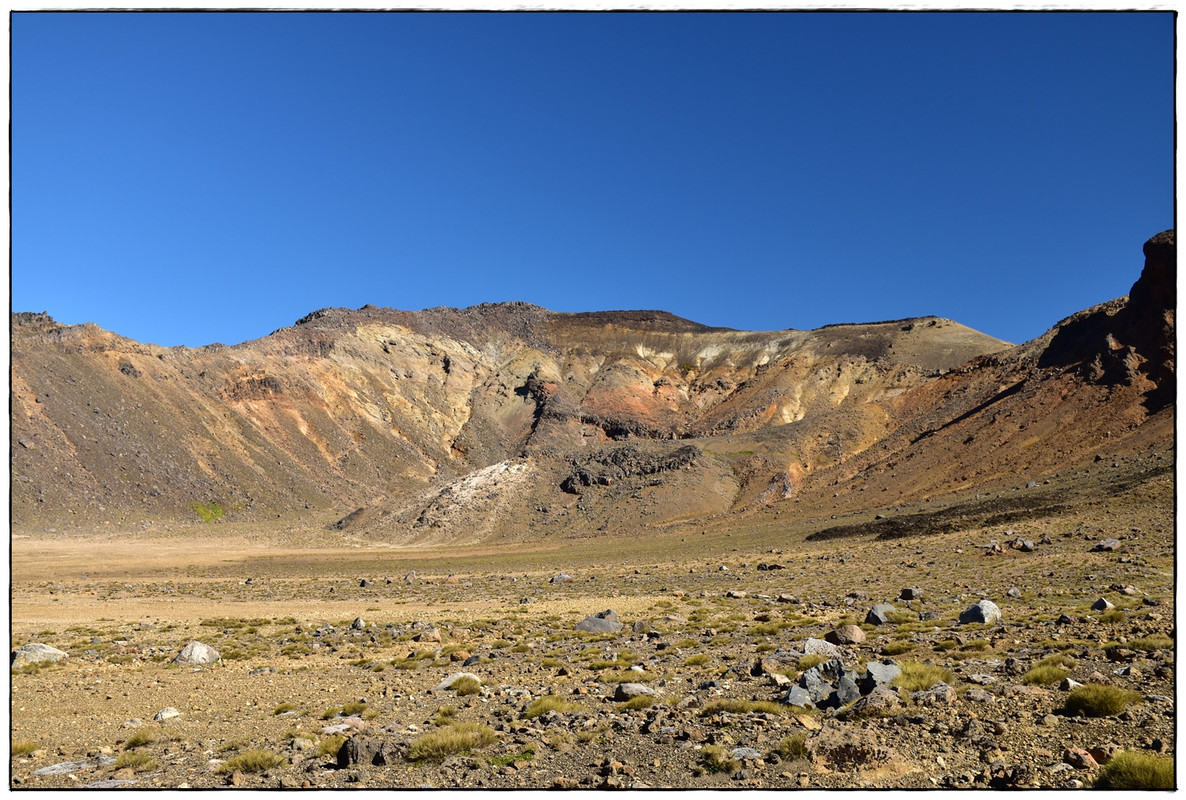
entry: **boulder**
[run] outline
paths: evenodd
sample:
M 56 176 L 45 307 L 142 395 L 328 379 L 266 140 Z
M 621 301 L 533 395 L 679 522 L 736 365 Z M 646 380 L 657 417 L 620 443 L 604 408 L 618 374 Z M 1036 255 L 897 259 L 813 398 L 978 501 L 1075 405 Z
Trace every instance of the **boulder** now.
M 658 696 L 658 692 L 643 684 L 639 683 L 621 683 L 616 686 L 614 694 L 614 700 L 618 702 L 627 701 L 639 696 Z
M 994 624 L 1000 621 L 1002 617 L 999 607 L 990 600 L 984 599 L 962 612 L 959 617 L 959 624 L 971 624 L 975 623 Z
M 865 624 L 880 625 L 889 624 L 890 620 L 889 615 L 897 611 L 891 604 L 876 604 L 868 613 L 865 619 Z
M 882 687 L 888 687 L 901 673 L 901 668 L 894 662 L 888 659 L 881 662 L 871 661 L 866 664 L 866 670 L 863 676 L 857 681 L 860 691 L 864 694 L 869 694 Z
M 199 665 L 212 663 L 221 660 L 219 652 L 212 647 L 194 639 L 186 645 L 174 659 L 173 663 L 181 665 Z
M 575 578 L 565 573 L 561 572 L 551 578 L 549 582 L 553 584 L 563 584 L 573 582 Z
M 907 601 L 920 600 L 923 595 L 923 590 L 919 587 L 909 587 L 901 589 L 898 600 Z
M 434 627 L 430 627 L 413 636 L 413 641 L 420 643 L 425 642 L 439 643 L 442 641 L 440 630 Z
M 179 717 L 181 714 L 175 707 L 165 707 L 156 713 L 153 717 L 153 721 L 162 721 L 174 718 Z
M 852 717 L 858 717 L 868 715 L 880 715 L 902 706 L 902 701 L 897 692 L 885 686 L 878 686 L 874 691 L 860 698 L 852 705 L 847 714 Z
M 1115 606 L 1105 598 L 1101 597 L 1091 605 L 1091 610 L 1098 611 L 1106 611 L 1114 608 Z
M 865 641 L 866 635 L 859 626 L 848 624 L 850 625 L 843 625 L 829 632 L 825 636 L 825 640 L 830 643 L 838 645 L 849 645 L 858 644 Z
M 69 657 L 66 652 L 42 643 L 29 643 L 11 652 L 11 668 L 19 668 L 29 664 L 50 663 L 64 660 Z
M 593 633 L 617 633 L 621 631 L 623 626 L 615 612 L 610 609 L 587 617 L 576 625 L 575 629 Z
M 1091 548 L 1091 552 L 1110 552 L 1115 551 L 1121 548 L 1121 542 L 1114 538 L 1109 537 L 1099 542 Z
M 956 694 L 955 689 L 943 682 L 938 682 L 930 688 L 912 693 L 911 698 L 916 705 L 923 706 L 950 706 L 956 701 Z

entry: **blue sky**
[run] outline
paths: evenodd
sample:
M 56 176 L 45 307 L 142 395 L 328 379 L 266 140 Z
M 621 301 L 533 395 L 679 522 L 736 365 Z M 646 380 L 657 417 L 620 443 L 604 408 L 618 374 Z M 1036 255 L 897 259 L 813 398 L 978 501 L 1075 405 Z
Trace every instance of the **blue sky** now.
M 15 13 L 12 22 L 12 308 L 47 312 L 65 323 L 93 322 L 130 338 L 162 345 L 231 344 L 265 335 L 320 307 L 374 305 L 405 309 L 523 300 L 559 311 L 659 308 L 705 324 L 763 331 L 938 314 L 1012 342 L 1033 338 L 1072 312 L 1125 294 L 1141 270 L 1143 241 L 1173 224 L 1173 16 L 1162 13 L 888 13 L 493 13 Z

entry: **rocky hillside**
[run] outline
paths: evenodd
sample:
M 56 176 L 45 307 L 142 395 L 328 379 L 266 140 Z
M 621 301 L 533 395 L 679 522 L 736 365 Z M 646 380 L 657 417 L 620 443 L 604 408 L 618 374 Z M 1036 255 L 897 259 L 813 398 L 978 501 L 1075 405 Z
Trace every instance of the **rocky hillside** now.
M 372 307 L 320 310 L 266 337 L 232 347 L 164 348 L 141 344 L 90 325 L 62 326 L 43 313 L 12 316 L 12 509 L 14 530 L 89 530 L 224 521 L 336 528 L 395 545 L 627 533 L 649 526 L 758 513 L 791 501 L 802 514 L 868 508 L 1046 472 L 1105 453 L 1173 437 L 1174 247 L 1172 230 L 1146 243 L 1146 267 L 1130 295 L 1065 319 L 1043 337 L 1016 347 L 937 317 L 796 331 L 748 332 L 706 327 L 660 311 L 558 314 L 520 303 L 408 312 Z

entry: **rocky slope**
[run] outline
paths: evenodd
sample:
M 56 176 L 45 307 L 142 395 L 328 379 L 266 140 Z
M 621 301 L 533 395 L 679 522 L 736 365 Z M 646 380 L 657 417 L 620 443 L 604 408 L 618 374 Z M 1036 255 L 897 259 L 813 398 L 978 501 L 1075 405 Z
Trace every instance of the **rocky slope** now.
M 267 337 L 232 347 L 164 348 L 138 343 L 90 325 L 62 326 L 43 313 L 12 315 L 12 510 L 14 531 L 172 525 L 220 520 L 330 527 L 397 545 L 610 534 L 726 515 L 760 514 L 791 501 L 804 514 L 883 507 L 1025 476 L 1033 480 L 1071 464 L 1173 437 L 1174 247 L 1171 230 L 1146 243 L 1146 268 L 1129 296 L 1071 316 L 1038 340 L 1015 347 L 937 317 L 800 331 L 748 332 L 710 328 L 661 312 L 556 313 L 521 303 L 406 312 L 371 307 L 321 310 Z

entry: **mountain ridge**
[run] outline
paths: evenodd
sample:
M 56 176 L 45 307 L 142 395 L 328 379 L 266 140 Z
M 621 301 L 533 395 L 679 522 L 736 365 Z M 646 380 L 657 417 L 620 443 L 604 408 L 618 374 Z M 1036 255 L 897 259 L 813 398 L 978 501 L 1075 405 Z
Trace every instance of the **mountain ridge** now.
M 743 516 L 792 502 L 800 514 L 876 505 L 860 495 L 891 491 L 883 476 L 898 475 L 895 499 L 947 492 L 979 480 L 996 480 L 1018 466 L 1046 469 L 1057 451 L 1073 461 L 1098 445 L 1100 409 L 1108 408 L 1123 439 L 1153 418 L 1162 438 L 1173 432 L 1173 238 L 1171 230 L 1149 240 L 1145 270 L 1130 294 L 1071 316 L 1031 342 L 1013 346 L 940 317 L 829 325 L 812 331 L 755 332 L 705 326 L 663 311 L 554 312 L 526 303 L 481 304 L 464 309 L 320 309 L 267 336 L 239 344 L 168 348 L 138 343 L 89 324 L 63 327 L 46 314 L 12 314 L 13 530 L 53 527 L 75 530 L 193 523 L 215 513 L 225 520 L 347 529 L 355 534 L 395 545 L 623 533 L 639 527 Z M 680 447 L 693 448 L 677 467 L 669 460 Z M 1059 447 L 1035 449 L 1032 432 Z M 1004 429 L 1016 417 L 1031 434 Z

